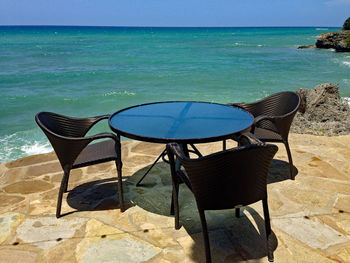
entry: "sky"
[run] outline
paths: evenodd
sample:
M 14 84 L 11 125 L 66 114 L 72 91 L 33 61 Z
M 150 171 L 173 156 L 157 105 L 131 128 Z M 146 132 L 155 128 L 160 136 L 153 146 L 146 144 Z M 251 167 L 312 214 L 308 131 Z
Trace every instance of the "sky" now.
M 341 27 L 346 19 L 350 16 L 350 0 L 0 0 L 0 25 L 71 25 L 94 26 L 209 26 L 221 26 L 310 26 Z

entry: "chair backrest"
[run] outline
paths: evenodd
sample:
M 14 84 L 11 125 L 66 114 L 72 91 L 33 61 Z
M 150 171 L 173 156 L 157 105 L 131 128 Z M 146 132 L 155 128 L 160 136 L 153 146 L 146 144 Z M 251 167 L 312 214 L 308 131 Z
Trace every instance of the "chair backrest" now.
M 70 169 L 74 162 L 76 158 L 84 147 L 90 142 L 86 140 L 77 139 L 85 136 L 92 124 L 95 120 L 94 118 L 88 118 L 84 119 L 80 118 L 72 118 L 54 113 L 48 112 L 41 112 L 36 115 L 35 119 L 40 128 L 41 128 L 47 137 L 51 144 L 54 149 L 63 169 L 65 170 Z
M 298 94 L 294 92 L 288 91 L 283 91 L 285 92 L 280 92 L 267 97 L 255 102 L 251 103 L 244 104 L 243 107 L 248 111 L 255 117 L 262 115 L 277 116 L 283 116 L 288 115 L 295 114 L 299 107 L 300 103 L 300 98 Z
M 277 146 L 269 144 L 253 144 L 232 149 L 196 159 L 182 158 L 178 158 L 185 169 L 198 205 L 199 209 L 207 210 L 228 209 L 240 205 L 244 206 L 261 200 L 267 197 L 267 176 L 272 159 L 278 149 Z
M 94 123 L 95 119 L 91 118 L 74 118 L 54 113 L 50 112 L 41 112 L 36 115 L 36 121 L 39 126 L 43 129 L 45 129 L 49 132 L 60 136 L 69 137 L 82 137 L 86 134 L 93 123 Z

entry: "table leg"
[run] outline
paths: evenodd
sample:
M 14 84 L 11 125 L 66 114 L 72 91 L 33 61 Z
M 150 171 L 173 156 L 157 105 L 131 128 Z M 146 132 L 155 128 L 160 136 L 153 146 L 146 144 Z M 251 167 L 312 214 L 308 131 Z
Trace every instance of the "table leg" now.
M 140 185 L 142 181 L 145 177 L 150 171 L 162 156 L 165 154 L 166 150 L 165 148 L 162 153 L 161 153 L 150 167 L 142 177 L 137 183 L 136 186 L 140 186 Z

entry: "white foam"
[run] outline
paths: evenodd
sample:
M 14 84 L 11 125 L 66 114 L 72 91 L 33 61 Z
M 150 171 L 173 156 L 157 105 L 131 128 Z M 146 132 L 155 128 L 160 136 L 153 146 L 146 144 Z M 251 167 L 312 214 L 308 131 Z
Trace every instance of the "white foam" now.
M 348 103 L 349 107 L 350 105 L 350 97 L 343 97 L 343 101 L 347 103 Z
M 127 91 L 121 91 L 115 92 L 117 91 L 111 91 L 113 92 L 109 92 L 102 95 L 104 96 L 108 96 L 119 95 L 125 95 L 132 96 L 136 95 L 136 93 Z
M 328 30 L 328 28 L 317 28 L 315 29 L 319 31 L 324 30 Z
M 343 64 L 349 67 L 350 67 L 350 62 L 349 61 L 345 61 L 341 63 L 343 63 Z
M 35 134 L 28 134 L 28 132 L 17 132 L 17 133 L 6 135 L 0 139 L 0 162 L 6 162 L 24 157 L 31 155 L 45 153 L 53 151 L 48 141 L 43 137 L 43 141 L 42 141 L 33 137 L 39 137 Z
M 34 142 L 33 144 L 29 145 L 25 145 L 21 146 L 21 150 L 27 155 L 32 155 L 46 153 L 52 151 L 52 149 L 49 143 L 48 142 L 44 144 L 40 144 L 39 142 Z

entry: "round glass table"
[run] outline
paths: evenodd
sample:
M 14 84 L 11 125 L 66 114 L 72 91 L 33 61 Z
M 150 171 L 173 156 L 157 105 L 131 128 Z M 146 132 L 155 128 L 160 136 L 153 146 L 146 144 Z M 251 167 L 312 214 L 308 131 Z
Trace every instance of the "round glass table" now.
M 193 144 L 198 143 L 213 142 L 228 139 L 241 132 L 248 130 L 253 123 L 254 118 L 251 114 L 242 109 L 222 104 L 203 102 L 173 101 L 175 102 L 160 102 L 138 105 L 123 109 L 111 115 L 109 119 L 109 126 L 116 133 L 125 137 L 142 141 L 158 143 L 166 143 L 175 142 L 180 144 L 184 150 L 185 154 L 189 157 L 188 143 L 192 147 L 195 153 L 201 157 L 200 153 Z M 162 156 L 165 161 L 166 150 L 164 150 L 146 172 L 136 185 L 139 186 L 141 182 Z
M 253 123 L 253 116 L 249 113 L 239 108 L 221 104 L 204 102 L 190 102 L 176 101 L 174 102 L 161 102 L 138 105 L 123 109 L 110 116 L 109 121 L 109 125 L 113 131 L 125 137 L 142 141 L 161 143 L 178 142 L 176 143 L 186 144 L 212 142 L 229 138 L 233 135 L 248 129 Z

